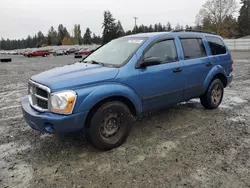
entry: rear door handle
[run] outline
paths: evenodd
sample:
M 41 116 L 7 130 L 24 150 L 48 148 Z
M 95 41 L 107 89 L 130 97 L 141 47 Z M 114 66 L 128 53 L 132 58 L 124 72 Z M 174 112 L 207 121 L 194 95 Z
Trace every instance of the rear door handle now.
M 210 62 L 205 64 L 207 65 L 206 66 L 208 67 L 214 65 Z
M 179 67 L 180 68 L 176 68 L 172 71 L 175 73 L 182 72 L 183 68 Z

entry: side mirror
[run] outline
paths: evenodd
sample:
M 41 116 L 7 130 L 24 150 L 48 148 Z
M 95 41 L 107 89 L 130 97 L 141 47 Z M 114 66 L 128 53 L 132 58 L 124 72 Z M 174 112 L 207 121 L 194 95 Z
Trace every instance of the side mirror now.
M 139 63 L 137 64 L 136 68 L 145 68 L 147 67 L 161 64 L 161 62 L 159 58 L 155 57 L 151 57 L 147 58 L 143 60 Z

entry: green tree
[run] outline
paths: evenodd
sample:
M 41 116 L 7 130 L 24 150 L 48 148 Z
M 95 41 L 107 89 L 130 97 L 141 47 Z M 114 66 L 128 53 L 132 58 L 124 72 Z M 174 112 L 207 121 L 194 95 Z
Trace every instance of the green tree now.
M 104 11 L 104 19 L 102 29 L 103 27 L 103 42 L 104 44 L 107 43 L 112 40 L 116 38 L 117 38 L 117 29 L 115 19 L 111 13 L 109 12 L 111 11 Z
M 69 37 L 69 34 L 66 28 L 67 27 L 64 27 L 61 23 L 58 27 L 58 36 L 59 44 L 61 45 L 62 44 L 62 40 L 66 37 Z
M 181 26 L 178 22 L 175 28 L 175 30 L 180 30 L 181 28 Z
M 56 31 L 55 31 L 53 26 L 52 25 L 48 32 L 48 45 L 58 45 L 58 36 Z
M 171 31 L 172 29 L 171 23 L 169 22 L 168 21 L 166 28 L 167 31 Z
M 100 36 L 96 36 L 94 33 L 92 38 L 92 40 L 91 38 L 92 43 L 97 44 L 102 44 L 102 38 Z
M 245 36 L 250 35 L 250 0 L 241 0 L 241 4 L 242 4 L 240 11 L 240 13 L 238 19 L 238 28 L 239 34 L 241 37 Z
M 149 27 L 148 32 L 154 32 L 154 27 L 153 29 L 152 23 Z
M 207 0 L 204 5 L 203 5 L 196 18 L 196 21 L 197 25 L 202 25 L 205 19 L 207 19 L 210 23 L 211 25 L 215 26 L 215 32 L 216 32 L 221 35 L 223 35 L 225 28 L 225 19 L 230 16 L 233 16 L 234 14 L 237 10 L 237 4 L 235 0 Z
M 116 29 L 117 37 L 121 37 L 125 35 L 125 34 L 124 30 L 120 21 L 118 20 L 117 24 L 116 25 Z
M 89 28 L 87 28 L 83 38 L 83 43 L 86 44 L 92 44 L 91 37 L 91 32 Z
M 40 30 L 37 34 L 38 45 L 37 43 L 38 47 L 43 46 L 41 45 L 45 42 L 45 38 L 42 32 Z

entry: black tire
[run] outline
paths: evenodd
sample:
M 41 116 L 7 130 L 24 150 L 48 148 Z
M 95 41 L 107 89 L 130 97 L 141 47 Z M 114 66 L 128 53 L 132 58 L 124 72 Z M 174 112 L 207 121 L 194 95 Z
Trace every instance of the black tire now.
M 28 55 L 29 58 L 33 57 L 31 56 L 33 55 Z
M 201 104 L 202 104 L 204 108 L 210 109 L 214 109 L 218 108 L 222 101 L 224 94 L 224 86 L 220 79 L 216 79 L 214 80 L 213 80 L 206 92 L 205 94 L 200 97 Z
M 100 150 L 104 151 L 112 149 L 118 147 L 123 144 L 126 140 L 128 136 L 132 126 L 132 116 L 130 111 L 128 107 L 123 103 L 118 101 L 109 102 L 105 103 L 98 109 L 96 111 L 90 119 L 89 123 L 86 130 L 87 138 L 91 141 L 94 146 Z
M 44 54 L 43 57 L 46 57 L 48 55 Z

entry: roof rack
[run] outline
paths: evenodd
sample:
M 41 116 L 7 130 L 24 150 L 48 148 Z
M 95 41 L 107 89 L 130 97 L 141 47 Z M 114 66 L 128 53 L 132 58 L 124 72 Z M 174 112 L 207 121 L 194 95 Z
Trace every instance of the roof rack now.
M 184 29 L 176 29 L 171 31 L 172 32 L 193 32 L 204 33 L 213 34 L 217 34 L 214 32 L 208 32 L 200 30 Z

